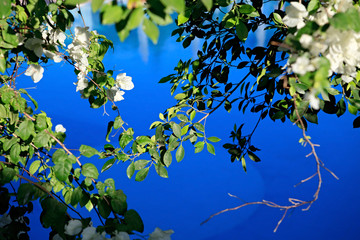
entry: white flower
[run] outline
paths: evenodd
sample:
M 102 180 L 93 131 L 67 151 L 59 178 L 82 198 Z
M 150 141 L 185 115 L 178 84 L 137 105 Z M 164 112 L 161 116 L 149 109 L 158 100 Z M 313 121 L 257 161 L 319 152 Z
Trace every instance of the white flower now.
M 65 33 L 63 32 L 59 29 L 56 29 L 51 31 L 50 39 L 50 43 L 52 44 L 56 44 L 60 43 L 59 44 L 64 46 L 65 45 L 65 41 L 66 37 Z
M 164 231 L 157 227 L 156 227 L 153 233 L 151 233 L 149 239 L 147 240 L 171 240 L 171 239 L 170 235 L 174 233 L 174 231 L 172 230 L 168 230 Z
M 96 232 L 96 228 L 91 226 L 86 228 L 85 228 L 82 233 L 82 240 L 101 240 L 105 239 L 104 237 L 104 233 L 102 236 L 100 233 Z
M 56 63 L 61 62 L 62 60 L 61 56 L 56 53 L 44 49 L 44 52 L 45 56 L 51 59 Z
M 324 8 L 320 8 L 320 9 L 317 13 L 315 17 L 315 22 L 320 26 L 322 26 L 328 23 L 328 14 L 327 12 L 328 10 Z
M 42 39 L 34 38 L 29 38 L 25 43 L 25 47 L 30 50 L 33 50 L 36 55 L 36 56 L 41 57 L 43 53 L 43 49 L 42 47 L 43 41 Z
M 6 214 L 5 214 L 1 216 L 0 219 L 0 228 L 2 228 L 7 225 L 11 223 L 12 221 L 10 215 Z
M 40 81 L 42 79 L 44 70 L 40 65 L 31 64 L 27 69 L 25 72 L 26 77 L 27 76 L 31 76 L 31 77 L 35 84 L 36 83 Z
M 57 234 L 53 236 L 52 240 L 63 240 L 63 238 L 58 234 Z
M 117 75 L 116 80 L 116 85 L 120 88 L 124 90 L 130 90 L 134 88 L 134 85 L 132 81 L 132 77 L 126 76 L 126 73 L 121 73 Z
M 307 34 L 302 34 L 299 40 L 302 46 L 302 47 L 307 48 L 309 48 L 313 42 L 313 40 L 312 36 L 311 36 Z
M 313 66 L 308 58 L 304 56 L 301 56 L 297 58 L 295 62 L 291 65 L 293 72 L 298 74 L 303 75 L 307 72 L 314 71 L 315 69 L 315 67 Z
M 125 93 L 125 92 L 120 90 L 116 87 L 112 87 L 111 89 L 107 89 L 107 91 L 106 89 L 107 95 L 110 99 L 110 100 L 115 102 L 120 101 L 124 99 L 123 96 Z
M 130 237 L 128 233 L 124 232 L 117 232 L 116 230 L 115 234 L 116 235 L 112 237 L 111 240 L 130 240 Z
M 344 82 L 348 83 L 354 80 L 354 78 L 350 76 L 346 75 L 342 75 L 341 77 Z
M 66 226 L 65 227 L 65 231 L 64 233 L 68 235 L 72 236 L 76 235 L 80 233 L 82 229 L 82 224 L 80 220 L 74 219 L 76 220 L 70 220 Z
M 287 7 L 286 8 L 286 15 L 283 19 L 283 22 L 289 27 L 297 27 L 298 29 L 303 27 L 305 25 L 304 20 L 304 18 L 308 16 L 308 13 L 305 7 L 305 6 L 300 3 L 296 2 L 291 2 L 289 6 Z
M 58 124 L 57 126 L 56 124 L 55 131 L 55 132 L 59 132 L 64 133 L 66 132 L 66 129 L 64 128 L 62 124 Z
M 308 100 L 310 105 L 314 110 L 318 110 L 320 107 L 320 102 L 319 98 L 317 98 L 313 92 L 309 92 L 311 93 L 306 93 L 305 98 L 305 100 Z
M 75 37 L 74 41 L 77 41 L 81 43 L 81 44 L 88 45 L 90 44 L 90 40 L 89 40 L 91 36 L 91 33 L 88 31 L 89 27 L 76 27 L 75 30 Z
M 77 85 L 76 91 L 83 90 L 88 87 L 88 80 L 86 79 L 86 75 L 81 72 L 80 72 L 77 77 L 78 81 L 76 85 Z

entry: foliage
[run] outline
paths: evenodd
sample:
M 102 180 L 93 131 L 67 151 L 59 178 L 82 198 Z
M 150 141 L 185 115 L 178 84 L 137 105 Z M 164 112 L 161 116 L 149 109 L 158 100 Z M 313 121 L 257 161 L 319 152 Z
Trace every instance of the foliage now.
M 202 46 L 197 53 L 197 58 L 184 61 L 180 60 L 173 73 L 161 79 L 159 83 L 168 83 L 177 103 L 159 115 L 159 120 L 150 125 L 152 136 L 136 136 L 133 128 L 126 126 L 115 103 L 124 99 L 124 91 L 133 89 L 132 79 L 124 73 L 114 76 L 114 70 L 106 70 L 102 61 L 106 53 L 114 44 L 104 36 L 88 30 L 87 26 L 71 28 L 74 20 L 71 9 L 77 8 L 81 16 L 81 9 L 76 0 L 56 1 L 35 0 L 23 1 L 8 0 L 0 2 L 0 68 L 1 74 L 0 103 L 0 150 L 3 157 L 0 163 L 0 183 L 2 226 L 0 233 L 2 239 L 26 238 L 30 219 L 25 214 L 32 212 L 32 201 L 41 202 L 42 211 L 40 220 L 43 227 L 52 229 L 50 239 L 98 238 L 129 239 L 128 233 L 143 232 L 144 226 L 139 214 L 128 207 L 125 194 L 115 187 L 115 182 L 112 178 L 101 180 L 101 174 L 118 162 L 128 162 L 126 176 L 142 182 L 153 168 L 160 177 L 168 178 L 167 169 L 175 159 L 180 163 L 186 155 L 184 145 L 188 140 L 193 146 L 196 154 L 206 148 L 208 152 L 215 155 L 215 149 L 212 143 L 220 141 L 218 137 L 206 135 L 206 119 L 221 107 L 230 112 L 235 108 L 244 113 L 247 109 L 259 116 L 250 134 L 243 131 L 244 123 L 236 123 L 230 135 L 231 142 L 223 145 L 228 151 L 232 162 L 239 161 L 246 172 L 246 160 L 261 161 L 256 154 L 260 149 L 252 144 L 252 136 L 262 120 L 268 117 L 274 121 L 291 121 L 304 130 L 302 142 L 309 144 L 315 157 L 320 184 L 313 201 L 294 201 L 289 208 L 266 202 L 262 204 L 286 210 L 307 204 L 311 205 L 317 198 L 321 183 L 320 167 L 326 168 L 316 155 L 315 146 L 305 134 L 308 123 L 317 123 L 319 111 L 342 116 L 347 110 L 356 116 L 360 108 L 359 85 L 360 48 L 359 31 L 360 13 L 356 1 L 323 1 L 313 0 L 300 3 L 277 1 L 279 7 L 267 16 L 262 11 L 263 1 L 196 0 L 129 0 L 126 5 L 111 1 L 95 0 L 91 2 L 92 11 L 100 11 L 101 24 L 113 24 L 122 42 L 136 28 L 141 27 L 152 42 L 156 43 L 159 36 L 158 26 L 167 25 L 176 17 L 177 28 L 172 33 L 185 49 L 196 39 L 201 39 Z M 106 143 L 101 151 L 83 144 L 79 150 L 80 154 L 74 154 L 64 144 L 66 138 L 65 129 L 59 125 L 54 129 L 50 118 L 43 112 L 39 112 L 37 102 L 23 89 L 16 89 L 16 79 L 23 74 L 32 78 L 35 83 L 42 79 L 45 65 L 51 62 L 63 62 L 73 65 L 77 80 L 76 90 L 89 102 L 91 108 L 98 108 L 109 103 L 118 116 L 108 123 L 106 142 L 114 129 L 119 133 L 118 146 Z M 268 45 L 249 48 L 246 39 L 263 26 L 272 35 Z M 96 228 L 92 226 L 91 218 L 85 218 L 75 209 L 79 206 L 95 212 L 103 225 Z M 150 239 L 170 238 L 171 230 L 163 231 L 158 228 L 150 235 Z M 101 169 L 90 163 L 81 163 L 92 157 L 103 159 L 105 163 Z M 234 79 L 229 76 L 234 71 L 243 71 L 243 79 Z M 354 121 L 354 127 L 360 127 L 359 115 Z M 72 41 L 65 45 L 65 39 Z M 19 71 L 26 66 L 26 72 Z

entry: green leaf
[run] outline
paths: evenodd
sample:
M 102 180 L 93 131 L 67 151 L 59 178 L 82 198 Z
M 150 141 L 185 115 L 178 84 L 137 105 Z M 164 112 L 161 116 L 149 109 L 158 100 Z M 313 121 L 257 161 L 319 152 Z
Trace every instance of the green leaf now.
M 0 1 L 0 18 L 3 19 L 4 19 L 10 15 L 11 11 L 11 0 L 4 0 Z
M 145 17 L 143 23 L 142 28 L 145 33 L 150 39 L 154 44 L 157 44 L 159 36 L 159 32 L 160 33 L 158 28 L 152 21 Z
M 22 93 L 26 94 L 32 102 L 35 108 L 36 111 L 38 108 L 38 104 L 35 99 L 31 97 L 25 89 L 20 89 L 19 92 Z
M 116 5 L 110 5 L 110 4 L 104 6 L 101 11 L 101 23 L 105 25 L 108 24 L 112 24 L 120 22 L 123 18 L 124 16 L 122 15 L 125 15 L 123 10 L 120 6 Z
M 124 123 L 121 117 L 119 116 L 118 115 L 115 119 L 113 127 L 115 128 L 113 129 L 119 129 Z
M 135 170 L 140 170 L 146 167 L 146 165 L 151 161 L 147 160 L 138 160 L 134 162 Z
M 94 13 L 99 10 L 104 1 L 105 0 L 92 0 L 91 2 L 91 6 L 93 13 Z
M 14 137 L 13 138 L 4 140 L 3 147 L 4 151 L 8 151 L 15 143 L 19 141 L 19 139 Z
M 98 202 L 98 206 L 99 212 L 102 217 L 106 219 L 110 214 L 111 213 L 111 209 L 109 205 L 105 199 L 101 198 Z
M 40 166 L 40 162 L 41 164 L 40 160 L 37 160 L 33 162 L 30 166 L 29 171 L 31 175 L 34 175 L 39 168 Z
M 119 144 L 121 148 L 126 148 L 124 147 L 133 140 L 133 136 L 131 135 L 129 135 L 125 133 L 121 134 L 119 142 Z
M 206 143 L 208 152 L 214 155 L 215 155 L 215 149 L 213 145 L 209 143 Z
M 89 158 L 97 154 L 98 155 L 100 155 L 100 153 L 95 149 L 89 146 L 85 145 L 81 145 L 79 150 L 81 155 L 82 155 Z
M 91 163 L 87 163 L 82 166 L 82 174 L 85 176 L 90 178 L 97 179 L 99 174 L 97 168 Z
M 149 167 L 142 169 L 137 173 L 135 177 L 135 181 L 138 181 L 139 182 L 144 180 L 148 174 L 149 170 Z
M 167 178 L 168 178 L 168 173 L 165 167 L 160 163 L 155 165 L 155 169 L 157 173 L 160 177 Z
M 213 0 L 201 0 L 201 1 L 208 11 L 210 11 L 213 5 Z
M 218 141 L 222 140 L 217 137 L 214 136 L 212 137 L 207 138 L 207 140 L 211 141 L 212 142 L 220 142 Z
M 113 158 L 108 160 L 107 160 L 103 166 L 101 170 L 101 173 L 107 170 L 111 167 L 112 167 L 112 166 L 115 162 L 115 158 Z
M 163 161 L 166 167 L 167 165 L 167 167 L 171 164 L 172 160 L 172 156 L 170 151 L 166 151 L 163 158 Z
M 172 127 L 174 135 L 178 138 L 181 138 L 181 128 L 178 124 L 174 123 L 173 122 Z
M 131 179 L 131 178 L 133 175 L 135 171 L 135 165 L 133 161 L 128 167 L 126 172 L 129 179 Z
M 161 2 L 166 6 L 173 7 L 174 9 L 175 10 L 179 13 L 183 13 L 185 9 L 185 0 L 162 0 Z
M 19 125 L 18 132 L 20 138 L 25 141 L 32 135 L 34 134 L 34 123 L 30 120 L 27 119 L 24 121 Z
M 179 162 L 183 160 L 185 153 L 184 147 L 181 145 L 180 145 L 177 150 L 176 153 L 176 158 L 177 162 Z
M 55 164 L 54 168 L 53 168 L 55 172 L 55 176 L 61 181 L 65 181 L 67 180 L 69 175 L 72 168 L 72 164 L 70 160 L 69 159 L 65 159 L 62 161 L 60 161 Z
M 5 105 L 0 104 L 0 119 L 4 119 L 8 117 L 7 112 L 4 106 Z
M 348 104 L 348 109 L 351 114 L 356 115 L 358 110 L 357 109 L 357 108 L 349 103 Z
M 16 174 L 16 171 L 15 170 L 11 168 L 6 167 L 1 170 L 0 171 L 0 185 L 2 185 L 8 183 L 12 181 Z
M 248 34 L 248 30 L 245 24 L 240 20 L 239 20 L 236 25 L 235 28 L 237 37 L 242 41 L 245 41 L 247 38 Z
M 178 14 L 178 19 L 177 24 L 180 25 L 186 23 L 189 19 L 190 18 L 182 14 Z
M 140 7 L 135 9 L 130 13 L 130 16 L 127 23 L 126 28 L 129 30 L 131 30 L 139 26 L 143 19 L 144 13 L 143 9 L 144 8 Z
M 127 226 L 130 231 L 136 231 L 142 233 L 144 230 L 144 225 L 142 220 L 138 213 L 135 210 L 131 209 L 124 214 L 124 220 Z
M 51 138 L 49 134 L 44 130 L 42 131 L 35 136 L 33 142 L 34 144 L 37 148 L 46 147 L 49 145 L 50 138 Z
M 204 126 L 200 123 L 195 123 L 194 125 L 196 129 L 197 129 L 202 132 L 206 131 L 205 130 Z
M 359 128 L 360 126 L 360 116 L 356 118 L 353 122 L 353 127 L 355 128 Z
M 204 142 L 199 142 L 195 144 L 195 153 L 198 153 L 202 151 L 204 147 Z
M 3 73 L 6 71 L 7 67 L 7 54 L 5 54 L 1 52 L 0 53 L 0 72 Z M 1 10 L 1 6 L 0 8 Z
M 248 150 L 248 155 L 251 160 L 255 162 L 260 162 L 261 161 L 259 157 L 253 153 L 249 151 Z
M 127 209 L 126 196 L 121 190 L 118 190 L 114 192 L 115 193 L 111 195 L 112 199 L 111 200 L 111 206 L 114 211 L 115 212 L 121 215 L 125 214 L 125 213 Z

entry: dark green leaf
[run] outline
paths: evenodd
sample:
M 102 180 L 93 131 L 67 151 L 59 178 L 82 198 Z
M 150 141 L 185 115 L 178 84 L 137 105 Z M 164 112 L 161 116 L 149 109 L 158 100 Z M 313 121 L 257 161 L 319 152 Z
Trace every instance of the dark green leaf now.
M 113 158 L 108 160 L 107 160 L 103 166 L 101 170 L 101 173 L 107 170 L 111 167 L 112 167 L 112 166 L 115 162 L 115 158 Z
M 155 169 L 157 173 L 160 177 L 167 178 L 168 178 L 168 173 L 165 167 L 160 163 L 155 165 Z
M 360 126 L 360 116 L 356 118 L 353 122 L 353 127 L 355 128 L 359 128 Z
M 126 172 L 129 179 L 131 179 L 131 178 L 133 175 L 135 171 L 135 165 L 133 161 L 128 167 L 127 170 L 127 172 Z

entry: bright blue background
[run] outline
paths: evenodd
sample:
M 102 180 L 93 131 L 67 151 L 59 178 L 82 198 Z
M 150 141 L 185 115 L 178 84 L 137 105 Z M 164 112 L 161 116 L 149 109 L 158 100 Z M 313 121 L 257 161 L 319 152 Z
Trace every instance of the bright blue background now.
M 186 146 L 185 160 L 178 164 L 175 160 L 168 170 L 170 178 L 164 179 L 159 177 L 152 168 L 147 179 L 140 183 L 126 177 L 126 168 L 128 164 L 118 164 L 105 173 L 102 178 L 113 177 L 116 182 L 116 186 L 124 191 L 128 198 L 129 207 L 139 212 L 145 224 L 145 233 L 151 233 L 156 226 L 164 230 L 173 229 L 176 233 L 172 236 L 174 240 L 192 239 L 196 240 L 237 239 L 359 239 L 360 225 L 358 200 L 360 196 L 358 188 L 360 182 L 358 148 L 359 129 L 352 129 L 353 115 L 347 114 L 340 119 L 335 116 L 320 114 L 319 125 L 310 125 L 308 133 L 312 138 L 313 142 L 322 145 L 316 151 L 328 168 L 334 171 L 341 180 L 336 180 L 323 170 L 323 182 L 319 198 L 308 211 L 303 212 L 299 209 L 289 213 L 275 235 L 273 230 L 282 215 L 281 211 L 263 206 L 251 206 L 215 217 L 203 226 L 199 224 L 212 214 L 229 207 L 234 207 L 243 203 L 240 199 L 231 198 L 226 194 L 231 193 L 246 201 L 258 201 L 263 199 L 286 204 L 288 197 L 309 200 L 316 189 L 317 183 L 315 179 L 295 188 L 293 185 L 315 173 L 315 160 L 311 157 L 305 157 L 310 151 L 309 147 L 304 148 L 297 142 L 302 136 L 301 130 L 288 121 L 284 124 L 266 119 L 260 125 L 254 136 L 253 143 L 261 149 L 259 156 L 263 159 L 261 163 L 247 162 L 248 174 L 243 172 L 240 162 L 231 163 L 228 153 L 220 146 L 231 141 L 228 137 L 235 123 L 239 124 L 245 122 L 245 127 L 249 132 L 255 124 L 256 116 L 252 114 L 241 115 L 235 109 L 229 114 L 222 110 L 210 117 L 206 125 L 207 135 L 220 137 L 222 141 L 216 144 L 216 157 L 205 151 L 196 155 L 190 145 Z M 98 25 L 98 15 L 91 16 L 90 10 L 84 6 L 83 10 L 87 24 L 114 41 L 116 51 L 107 55 L 105 60 L 106 68 L 120 70 L 133 78 L 135 88 L 125 93 L 125 100 L 118 104 L 122 117 L 129 127 L 133 127 L 136 135 L 151 135 L 155 133 L 148 130 L 150 124 L 158 119 L 158 114 L 175 103 L 169 92 L 169 85 L 157 83 L 160 78 L 172 73 L 179 59 L 185 60 L 196 54 L 196 46 L 184 50 L 180 43 L 169 37 L 174 26 L 162 27 L 159 43 L 155 46 L 144 38 L 140 31 L 134 31 L 124 43 L 119 43 L 114 27 Z M 43 78 L 36 86 L 36 90 L 28 89 L 29 93 L 38 101 L 40 110 L 44 111 L 52 118 L 54 125 L 62 123 L 67 130 L 66 147 L 76 150 L 82 143 L 101 149 L 105 142 L 107 122 L 113 120 L 115 116 L 108 105 L 105 110 L 112 116 L 106 116 L 103 109 L 90 109 L 87 100 L 81 99 L 80 94 L 75 92 L 76 76 L 69 65 L 60 63 L 47 67 Z M 31 236 L 35 239 L 47 239 L 47 233 L 40 233 L 33 219 Z M 29 77 L 22 79 L 21 87 L 34 87 L 33 83 Z M 91 159 L 100 168 L 105 161 Z M 34 216 L 38 217 L 41 209 L 36 205 Z M 117 137 L 113 137 L 112 143 L 117 145 Z M 231 77 L 242 77 L 239 72 Z M 88 159 L 80 158 L 83 162 Z

